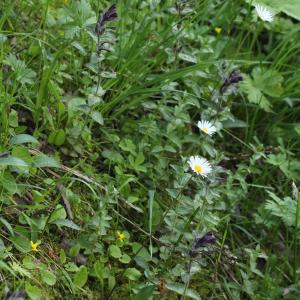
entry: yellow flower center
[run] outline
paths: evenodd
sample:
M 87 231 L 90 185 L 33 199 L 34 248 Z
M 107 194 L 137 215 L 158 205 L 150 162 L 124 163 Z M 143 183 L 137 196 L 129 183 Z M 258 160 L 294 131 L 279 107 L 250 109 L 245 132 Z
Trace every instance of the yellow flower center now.
M 38 251 L 37 246 L 38 248 L 38 243 L 33 243 L 31 240 L 31 250 L 34 251 Z
M 120 241 L 124 241 L 125 237 L 125 234 L 120 232 L 121 231 L 117 231 L 117 239 Z
M 208 133 L 208 128 L 204 128 L 202 129 L 207 135 Z
M 220 34 L 222 30 L 222 28 L 218 27 L 217 27 L 214 29 L 217 34 Z
M 194 168 L 197 173 L 201 173 L 203 170 L 203 168 L 199 165 L 195 165 L 195 167 Z

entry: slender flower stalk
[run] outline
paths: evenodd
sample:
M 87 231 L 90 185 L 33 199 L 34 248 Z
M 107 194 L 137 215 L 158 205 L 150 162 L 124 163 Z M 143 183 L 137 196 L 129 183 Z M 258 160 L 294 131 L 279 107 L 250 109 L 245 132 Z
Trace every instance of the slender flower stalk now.
M 300 219 L 299 221 L 300 207 L 300 198 L 298 189 L 295 184 L 294 181 L 292 185 L 293 192 L 293 196 L 296 201 L 297 201 L 296 212 L 295 220 L 294 235 L 294 259 L 293 272 L 294 282 L 297 283 L 298 279 L 297 268 L 298 270 L 298 258 L 299 258 L 297 254 L 298 252 L 298 243 L 299 225 Z

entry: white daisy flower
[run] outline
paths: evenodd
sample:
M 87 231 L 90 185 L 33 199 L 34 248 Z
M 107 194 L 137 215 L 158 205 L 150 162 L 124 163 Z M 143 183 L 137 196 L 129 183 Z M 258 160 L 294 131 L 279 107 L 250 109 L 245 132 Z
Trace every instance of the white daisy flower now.
M 210 136 L 211 136 L 217 131 L 215 126 L 210 122 L 205 120 L 201 121 L 200 120 L 197 124 L 198 128 L 202 131 L 209 135 Z
M 269 9 L 262 5 L 258 4 L 255 5 L 256 12 L 260 18 L 264 21 L 271 22 L 274 20 L 274 14 Z
M 212 171 L 212 168 L 209 162 L 204 158 L 197 156 L 191 156 L 189 159 L 188 163 L 191 169 L 198 175 L 205 177 Z

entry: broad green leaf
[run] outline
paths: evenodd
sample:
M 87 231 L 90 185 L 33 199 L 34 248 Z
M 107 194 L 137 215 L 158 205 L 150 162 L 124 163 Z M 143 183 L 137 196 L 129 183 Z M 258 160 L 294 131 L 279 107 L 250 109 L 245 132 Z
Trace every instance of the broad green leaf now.
M 52 272 L 45 270 L 40 270 L 41 277 L 44 282 L 48 285 L 51 286 L 55 285 L 57 278 L 56 280 L 56 275 Z
M 25 162 L 30 166 L 32 164 L 33 158 L 28 149 L 21 145 L 16 145 L 12 148 L 11 155 L 17 158 L 21 159 Z
M 30 270 L 32 270 L 36 269 L 36 262 L 34 262 L 31 256 L 25 256 L 22 261 L 22 262 L 24 266 L 25 267 Z
M 0 166 L 9 166 L 24 167 L 28 167 L 28 164 L 24 161 L 22 159 L 18 158 L 8 155 L 9 156 L 4 156 L 0 157 Z
M 93 111 L 91 114 L 92 119 L 96 122 L 101 125 L 104 125 L 104 122 L 103 117 L 101 113 L 97 111 Z
M 107 267 L 105 267 L 103 263 L 99 261 L 98 261 L 96 262 L 95 262 L 94 266 L 94 270 L 97 277 L 101 280 L 102 280 L 109 277 L 110 273 Z
M 72 221 L 67 219 L 59 219 L 55 221 L 52 221 L 52 224 L 56 224 L 57 225 L 66 227 L 76 230 L 81 230 L 81 227 L 76 224 Z
M 116 283 L 116 281 L 115 276 L 111 275 L 109 275 L 108 280 L 108 288 L 110 292 L 114 287 Z
M 94 270 L 96 275 L 99 279 L 103 280 L 104 276 L 103 278 L 103 273 L 104 267 L 103 263 L 102 263 L 98 261 L 94 263 Z
M 88 272 L 86 267 L 85 266 L 81 266 L 78 272 L 75 274 L 73 282 L 76 287 L 80 288 L 84 286 L 86 284 L 88 276 Z
M 184 295 L 184 291 L 185 291 L 185 297 L 186 296 L 187 296 L 193 299 L 197 300 L 201 300 L 201 298 L 199 294 L 195 291 L 191 289 L 188 288 L 186 291 L 185 290 L 185 286 L 184 284 L 174 283 L 170 283 L 166 284 L 167 289 L 171 290 L 171 291 L 175 292 L 180 295 Z
M 1 217 L 0 216 L 0 221 L 7 229 L 11 235 L 12 236 L 14 236 L 14 232 L 12 227 L 9 222 L 5 219 Z
M 136 153 L 136 146 L 131 139 L 125 139 L 127 138 L 123 139 L 122 140 L 119 144 L 119 146 L 123 151 L 127 151 L 133 154 L 134 156 Z
M 63 206 L 59 204 L 58 204 L 53 212 L 52 212 L 48 221 L 48 223 L 54 223 L 55 221 L 65 219 L 67 216 L 66 212 Z
M 140 271 L 135 268 L 129 268 L 124 272 L 124 276 L 128 278 L 130 280 L 134 281 L 139 279 L 141 275 L 142 275 Z
M 39 143 L 37 139 L 30 135 L 26 134 L 20 134 L 11 138 L 10 143 L 12 145 L 18 145 L 26 143 L 38 144 Z
M 125 264 L 129 263 L 131 260 L 130 256 L 126 255 L 128 254 L 123 254 L 119 259 L 119 261 Z
M 134 295 L 132 299 L 135 300 L 148 300 L 152 299 L 153 294 L 156 286 L 154 285 L 150 285 L 143 288 L 135 295 Z
M 63 248 L 62 250 L 61 248 L 59 256 L 60 258 L 60 262 L 61 264 L 65 264 L 66 260 L 66 254 Z
M 59 146 L 63 145 L 66 139 L 66 134 L 64 130 L 63 129 L 59 129 L 52 132 L 51 133 L 48 138 L 48 142 L 57 146 Z
M 11 238 L 11 240 L 16 248 L 20 251 L 24 253 L 29 252 L 31 250 L 30 241 L 24 237 L 19 236 L 15 236 Z
M 34 157 L 34 166 L 39 168 L 48 167 L 56 168 L 60 168 L 60 165 L 58 161 L 52 157 L 47 156 L 42 154 Z
M 75 244 L 70 248 L 69 253 L 70 256 L 74 257 L 78 255 L 79 255 L 80 250 L 81 248 L 80 243 L 77 243 Z
M 115 245 L 110 245 L 108 250 L 109 250 L 110 257 L 111 256 L 115 258 L 120 258 L 122 255 L 122 253 L 119 247 Z
M 0 44 L 4 43 L 7 39 L 7 36 L 3 34 L 0 34 Z
M 135 165 L 139 165 L 143 163 L 145 161 L 145 157 L 144 157 L 143 153 L 140 152 L 136 157 L 135 160 Z
M 280 8 L 283 12 L 292 17 L 300 21 L 300 1 L 296 0 L 281 0 L 280 3 Z
M 18 184 L 17 183 L 15 178 L 11 173 L 7 172 L 5 172 L 1 180 L 1 184 L 5 190 L 7 190 L 11 195 L 16 194 L 17 194 L 21 195 L 22 187 Z
M 26 282 L 25 287 L 26 292 L 27 294 L 31 300 L 38 300 L 42 299 L 42 293 L 41 289 L 34 285 L 29 284 L 31 283 Z

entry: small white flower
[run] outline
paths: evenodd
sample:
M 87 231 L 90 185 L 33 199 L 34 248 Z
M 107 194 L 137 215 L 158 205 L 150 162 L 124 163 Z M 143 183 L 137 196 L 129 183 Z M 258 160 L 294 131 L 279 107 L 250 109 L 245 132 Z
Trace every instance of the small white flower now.
M 212 171 L 212 168 L 209 162 L 204 158 L 202 158 L 198 156 L 191 156 L 189 159 L 188 163 L 191 169 L 198 175 L 205 177 Z
M 199 121 L 197 125 L 200 130 L 204 132 L 210 136 L 211 136 L 217 131 L 215 126 L 210 122 L 209 121 L 203 120 L 204 121 Z
M 259 4 L 256 4 L 255 6 L 256 12 L 260 18 L 264 21 L 271 22 L 274 20 L 274 16 L 273 12 L 270 11 L 270 10 L 263 6 Z

